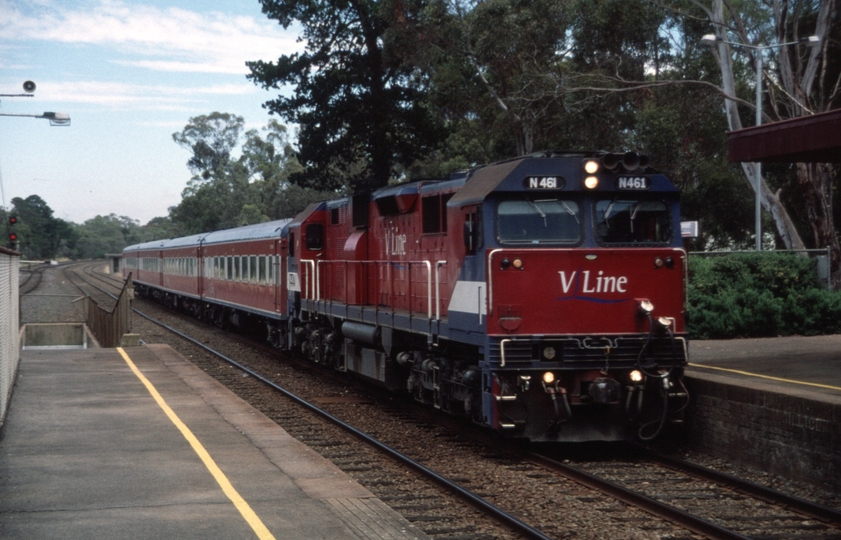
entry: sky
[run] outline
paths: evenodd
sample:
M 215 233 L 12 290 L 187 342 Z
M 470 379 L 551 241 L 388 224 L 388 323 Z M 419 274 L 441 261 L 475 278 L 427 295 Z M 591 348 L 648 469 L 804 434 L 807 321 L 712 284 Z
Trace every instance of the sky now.
M 0 97 L 0 114 L 69 113 L 70 126 L 54 127 L 44 118 L 0 116 L 0 205 L 10 209 L 12 198 L 38 195 L 53 209 L 55 217 L 80 224 L 98 215 L 128 216 L 143 225 L 153 218 L 168 215 L 168 208 L 177 205 L 191 175 L 186 165 L 191 153 L 174 142 L 171 135 L 182 130 L 191 118 L 217 111 L 244 116 L 247 129 L 260 129 L 272 118 L 261 105 L 277 95 L 278 90 L 265 90 L 246 79 L 246 60 L 276 61 L 279 56 L 303 49 L 295 29 L 286 30 L 262 14 L 260 0 L 0 0 L 0 94 L 23 94 L 24 81 L 36 82 L 33 97 Z

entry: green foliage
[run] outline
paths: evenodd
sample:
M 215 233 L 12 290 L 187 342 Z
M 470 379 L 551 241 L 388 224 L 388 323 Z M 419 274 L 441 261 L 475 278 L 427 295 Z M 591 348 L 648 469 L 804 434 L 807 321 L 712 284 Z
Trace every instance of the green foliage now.
M 12 198 L 13 209 L 8 214 L 17 216 L 19 220 L 15 227 L 20 243 L 20 251 L 25 259 L 42 260 L 53 259 L 67 256 L 71 254 L 76 242 L 76 236 L 71 224 L 53 216 L 53 211 L 43 199 L 37 195 L 31 195 L 26 198 Z
M 114 213 L 107 216 L 99 215 L 86 221 L 81 225 L 73 225 L 78 238 L 74 255 L 77 259 L 91 259 L 102 258 L 109 254 L 120 253 L 125 246 L 143 241 L 142 235 L 139 223 L 125 216 L 118 217 Z
M 386 185 L 391 178 L 396 163 L 411 163 L 417 157 L 431 150 L 445 134 L 441 123 L 429 113 L 424 102 L 423 82 L 415 77 L 415 70 L 397 50 L 403 45 L 392 40 L 389 30 L 403 20 L 410 19 L 423 4 L 423 0 L 403 2 L 362 0 L 357 2 L 302 2 L 295 0 L 262 0 L 264 14 L 287 28 L 295 22 L 301 27 L 305 51 L 282 56 L 275 62 L 256 61 L 247 63 L 251 80 L 267 89 L 295 85 L 295 94 L 282 93 L 264 105 L 271 111 L 300 126 L 299 138 L 300 160 L 306 167 L 292 179 L 304 187 L 333 190 L 345 187 L 331 171 L 331 167 L 345 168 L 362 162 L 362 171 L 347 180 L 356 189 L 370 189 Z
M 810 335 L 841 332 L 841 292 L 830 292 L 816 279 L 815 260 L 791 254 L 767 253 L 752 253 L 711 257 L 693 256 L 690 260 L 690 275 L 688 291 L 687 326 L 691 337 L 697 339 L 713 339 L 745 337 L 767 337 L 783 335 Z
M 244 142 L 240 135 L 244 120 L 227 113 L 214 112 L 209 115 L 194 117 L 180 133 L 172 134 L 175 141 L 194 153 L 187 165 L 197 174 L 183 191 L 181 203 L 170 208 L 170 228 L 181 234 L 193 234 L 230 228 L 294 216 L 311 202 L 334 197 L 336 193 L 326 193 L 290 184 L 290 177 L 302 169 L 289 142 L 289 137 L 286 127 L 273 120 L 262 130 L 250 130 L 244 134 Z M 207 148 L 217 148 L 212 162 L 205 160 Z M 231 156 L 238 148 L 240 153 L 238 159 Z M 212 122 L 208 119 L 220 119 L 225 121 Z
M 193 155 L 188 162 L 188 166 L 198 179 L 206 180 L 221 167 L 229 161 L 232 151 L 237 144 L 244 126 L 244 118 L 226 113 L 213 112 L 213 113 L 190 118 L 189 122 L 182 132 L 172 134 L 173 140 L 181 146 L 191 151 Z

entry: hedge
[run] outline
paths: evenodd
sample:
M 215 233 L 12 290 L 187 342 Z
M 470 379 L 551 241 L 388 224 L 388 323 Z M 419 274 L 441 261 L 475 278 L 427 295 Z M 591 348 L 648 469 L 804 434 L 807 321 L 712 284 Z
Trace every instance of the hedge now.
M 765 252 L 708 257 L 691 255 L 687 305 L 687 328 L 692 339 L 710 339 L 829 334 L 841 332 L 841 292 L 827 291 L 824 284 L 817 279 L 814 259 L 793 254 Z

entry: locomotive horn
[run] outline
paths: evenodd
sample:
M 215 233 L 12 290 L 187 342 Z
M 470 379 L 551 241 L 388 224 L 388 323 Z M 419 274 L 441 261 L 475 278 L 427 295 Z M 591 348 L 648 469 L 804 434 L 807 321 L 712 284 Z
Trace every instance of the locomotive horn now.
M 649 165 L 650 161 L 648 156 L 646 155 L 640 155 L 639 158 L 639 167 L 643 169 L 646 169 Z
M 23 84 L 23 88 L 25 92 L 30 93 L 34 92 L 36 88 L 36 84 L 32 81 L 27 80 Z
M 640 160 L 639 155 L 634 152 L 628 152 L 625 153 L 622 159 L 622 163 L 624 168 L 629 171 L 634 170 L 640 166 Z
M 602 162 L 605 167 L 610 170 L 615 169 L 620 162 L 621 156 L 617 154 L 612 153 L 608 153 L 602 158 Z

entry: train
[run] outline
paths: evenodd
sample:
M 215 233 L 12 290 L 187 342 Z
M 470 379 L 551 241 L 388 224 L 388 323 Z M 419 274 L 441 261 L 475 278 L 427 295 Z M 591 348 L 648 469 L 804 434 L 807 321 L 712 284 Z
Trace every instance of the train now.
M 131 275 L 137 294 L 219 326 L 258 332 L 278 349 L 295 352 L 316 363 L 348 373 L 453 415 L 462 416 L 505 437 L 538 443 L 649 440 L 681 423 L 689 398 L 682 379 L 688 356 L 685 316 L 687 258 L 680 232 L 679 191 L 670 180 L 650 166 L 647 157 L 633 152 L 544 152 L 478 167 L 443 179 L 407 182 L 312 204 L 294 218 L 130 246 L 123 251 L 122 275 Z

